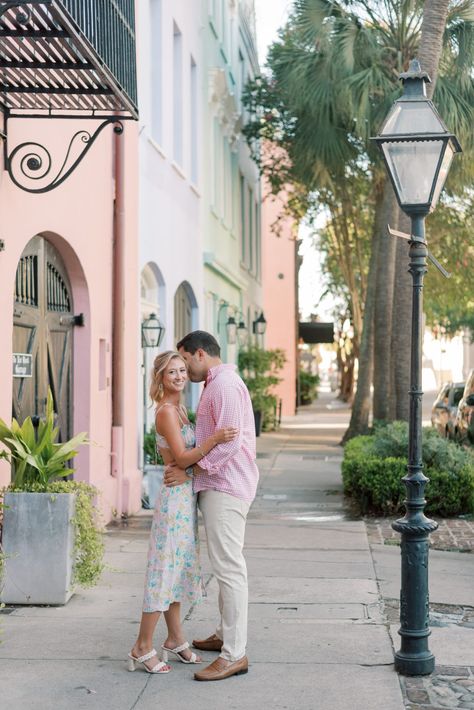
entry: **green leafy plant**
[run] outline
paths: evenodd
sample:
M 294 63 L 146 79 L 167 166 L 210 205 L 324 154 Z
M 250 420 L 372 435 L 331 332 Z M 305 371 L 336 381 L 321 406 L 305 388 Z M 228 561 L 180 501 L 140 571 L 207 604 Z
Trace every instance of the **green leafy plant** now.
M 300 370 L 299 375 L 299 404 L 310 404 L 313 400 L 317 398 L 318 394 L 317 388 L 320 382 L 320 377 L 307 372 L 304 370 Z
M 70 460 L 76 456 L 80 445 L 87 443 L 87 435 L 82 433 L 65 442 L 57 443 L 59 430 L 54 424 L 54 406 L 52 394 L 49 390 L 45 419 L 41 419 L 36 432 L 30 417 L 27 417 L 21 427 L 14 418 L 10 428 L 0 418 L 0 440 L 7 448 L 0 456 L 8 460 L 12 467 L 12 482 L 4 491 L 11 492 L 29 492 L 48 493 L 53 496 L 59 493 L 71 493 L 75 495 L 75 514 L 73 520 L 75 528 L 75 547 L 74 582 L 84 587 L 90 587 L 97 583 L 104 567 L 103 562 L 104 547 L 102 537 L 102 530 L 95 502 L 99 492 L 96 488 L 83 482 L 71 480 L 60 480 L 71 475 L 74 470 L 69 465 Z
M 34 483 L 44 487 L 52 480 L 69 476 L 75 470 L 68 467 L 67 463 L 77 455 L 79 446 L 87 442 L 87 436 L 84 432 L 77 435 L 67 442 L 57 443 L 59 428 L 55 427 L 54 414 L 54 406 L 52 394 L 49 389 L 47 400 L 46 417 L 40 420 L 36 433 L 30 416 L 26 418 L 21 426 L 14 417 L 10 427 L 0 418 L 0 442 L 4 444 L 8 450 L 0 452 L 0 457 L 7 459 L 12 466 L 12 482 L 17 485 L 28 487 Z
M 355 437 L 345 445 L 342 472 L 345 493 L 357 502 L 363 513 L 395 514 L 401 512 L 406 493 L 402 478 L 406 474 L 408 438 L 408 425 L 404 422 L 395 422 L 385 426 L 376 426 L 372 435 Z M 427 505 L 426 510 L 428 514 L 437 514 L 443 517 L 474 513 L 474 457 L 472 453 L 441 437 L 435 430 L 428 428 L 423 431 L 423 450 L 422 454 L 425 473 L 430 480 L 426 490 Z
M 285 353 L 282 349 L 266 350 L 253 344 L 246 349 L 239 352 L 238 359 L 238 366 L 242 377 L 248 388 L 254 411 L 261 411 L 263 418 L 263 429 L 268 430 L 275 427 L 275 414 L 277 403 L 277 398 L 271 389 L 282 380 L 278 375 L 286 361 Z
M 163 459 L 160 453 L 158 452 L 156 444 L 156 431 L 153 425 L 148 432 L 144 435 L 144 460 L 146 465 L 164 465 Z

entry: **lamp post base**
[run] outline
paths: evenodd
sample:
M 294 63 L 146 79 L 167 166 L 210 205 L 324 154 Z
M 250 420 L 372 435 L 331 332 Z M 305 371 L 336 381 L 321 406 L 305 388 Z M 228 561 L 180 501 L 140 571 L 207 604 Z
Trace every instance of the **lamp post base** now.
M 429 675 L 433 673 L 435 668 L 435 656 L 429 651 L 411 654 L 405 653 L 398 651 L 395 655 L 395 670 L 402 675 L 407 676 L 418 676 Z

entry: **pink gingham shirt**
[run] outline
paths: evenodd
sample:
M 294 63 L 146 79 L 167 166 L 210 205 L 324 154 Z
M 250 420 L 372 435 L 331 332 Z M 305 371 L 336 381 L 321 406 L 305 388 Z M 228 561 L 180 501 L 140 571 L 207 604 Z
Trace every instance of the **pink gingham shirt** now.
M 218 429 L 231 426 L 239 429 L 239 435 L 232 441 L 217 445 L 204 457 L 198 463 L 199 467 L 205 470 L 205 473 L 194 473 L 194 491 L 215 490 L 224 492 L 251 503 L 255 497 L 259 474 L 256 462 L 256 446 L 254 417 L 250 397 L 246 386 L 236 371 L 235 364 L 221 364 L 210 369 L 197 411 L 196 428 L 196 446 L 200 445 Z

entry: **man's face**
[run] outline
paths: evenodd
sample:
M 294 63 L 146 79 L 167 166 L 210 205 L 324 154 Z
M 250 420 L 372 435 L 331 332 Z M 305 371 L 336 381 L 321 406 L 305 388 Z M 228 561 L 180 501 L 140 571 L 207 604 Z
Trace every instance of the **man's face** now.
M 201 382 L 207 379 L 208 367 L 205 360 L 205 352 L 201 349 L 196 350 L 195 354 L 192 354 L 184 350 L 184 348 L 180 348 L 179 351 L 185 362 L 188 369 L 188 373 L 189 379 L 193 382 Z

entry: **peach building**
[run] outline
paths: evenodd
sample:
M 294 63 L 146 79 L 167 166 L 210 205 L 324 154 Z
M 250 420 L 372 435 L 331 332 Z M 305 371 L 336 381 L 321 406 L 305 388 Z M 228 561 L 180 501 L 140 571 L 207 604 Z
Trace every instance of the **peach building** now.
M 90 24 L 98 0 L 66 1 L 47 5 L 33 2 L 24 7 L 0 7 L 0 43 L 9 63 L 3 68 L 0 89 L 0 129 L 4 146 L 0 160 L 0 330 L 2 334 L 0 345 L 0 417 L 9 422 L 13 414 L 21 421 L 30 414 L 34 424 L 44 413 L 48 389 L 52 390 L 61 441 L 81 431 L 88 431 L 90 442 L 75 459 L 75 478 L 94 484 L 101 492 L 101 505 L 105 520 L 140 509 L 141 477 L 137 460 L 137 421 L 136 386 L 139 364 L 138 250 L 137 135 L 136 119 L 134 0 L 124 0 L 122 17 L 118 16 L 109 0 L 99 0 L 107 32 L 99 35 Z M 1 461 L 0 486 L 9 482 L 9 466 Z M 123 134 L 115 132 L 117 118 L 122 116 Z
M 274 390 L 282 405 L 281 412 L 283 416 L 295 414 L 296 408 L 297 378 L 297 334 L 298 318 L 297 295 L 297 241 L 295 235 L 294 222 L 289 218 L 281 218 L 278 222 L 278 229 L 276 233 L 274 226 L 284 209 L 284 195 L 274 196 L 267 193 L 262 202 L 262 274 L 264 311 L 267 322 L 265 345 L 267 349 L 281 348 L 285 351 L 287 361 L 281 374 L 282 380 Z

